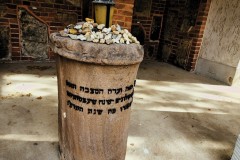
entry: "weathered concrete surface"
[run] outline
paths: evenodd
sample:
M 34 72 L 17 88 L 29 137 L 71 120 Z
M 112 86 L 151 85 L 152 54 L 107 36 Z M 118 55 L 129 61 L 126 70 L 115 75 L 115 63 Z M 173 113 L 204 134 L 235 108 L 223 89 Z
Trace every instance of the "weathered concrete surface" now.
M 143 59 L 144 52 L 142 46 L 138 44 L 128 44 L 130 45 L 122 44 L 112 44 L 110 45 L 97 43 L 93 43 L 84 41 L 76 40 L 71 40 L 70 38 L 66 37 L 61 37 L 60 34 L 56 33 L 52 33 L 50 36 L 51 46 L 52 50 L 60 55 L 69 59 L 77 60 L 78 61 L 97 64 L 106 65 L 124 65 L 139 64 Z
M 57 100 L 56 102 L 57 94 L 57 80 L 54 67 L 56 65 L 50 64 L 43 65 L 39 64 L 35 64 L 39 67 L 33 67 L 29 64 L 0 64 L 0 142 L 0 160 L 44 160 L 58 160 L 58 142 L 57 119 Z
M 240 13 L 240 0 L 233 0 L 229 1 L 223 0 L 212 0 L 208 18 L 205 31 L 202 45 L 200 53 L 200 58 L 197 64 L 196 71 L 198 73 L 206 75 L 222 81 L 231 85 L 234 81 L 228 81 L 228 79 L 234 79 L 235 74 L 240 58 L 240 21 L 239 17 Z M 225 66 L 224 72 L 218 69 L 219 64 L 222 64 L 222 66 Z M 214 71 L 214 74 L 209 72 Z M 216 75 L 221 75 L 221 78 Z M 220 74 L 217 73 L 220 72 Z
M 240 13 L 240 0 L 233 0 L 229 1 L 223 0 L 212 0 L 206 27 L 202 46 L 201 51 L 201 56 L 202 58 L 221 63 L 234 67 L 237 67 L 240 57 L 240 21 L 239 17 Z
M 240 70 L 239 68 L 236 72 L 233 82 L 233 85 L 236 86 L 240 86 Z
M 134 89 L 134 82 L 136 78 L 139 64 L 143 59 L 144 51 L 141 45 L 133 44 L 129 45 L 115 44 L 108 45 L 104 44 L 95 44 L 91 42 L 85 42 L 73 40 L 70 38 L 58 36 L 58 34 L 54 33 L 49 36 L 52 43 L 51 48 L 58 54 L 57 59 L 59 112 L 59 140 L 61 155 L 61 160 L 113 160 L 124 160 L 126 153 L 128 133 Z
M 61 56 L 57 56 L 57 61 L 59 100 L 59 141 L 61 152 L 61 160 L 124 160 L 125 158 L 127 146 L 128 130 L 130 122 L 131 106 L 133 99 L 134 87 L 134 82 L 136 78 L 139 64 L 125 66 L 113 65 L 115 66 L 101 65 L 97 65 L 89 63 L 84 63 L 68 59 Z M 67 80 L 68 85 L 65 84 Z
M 233 84 L 236 86 L 240 86 L 240 60 L 235 74 L 233 81 Z
M 186 72 L 168 64 L 155 62 L 144 62 L 141 66 L 139 71 L 133 106 L 128 142 L 128 146 L 126 160 L 168 160 L 172 159 L 191 160 L 227 160 L 231 157 L 237 137 L 240 132 L 240 110 L 239 106 L 240 102 L 239 98 L 240 88 L 226 86 L 216 81 Z M 58 156 L 57 101 L 57 82 L 55 72 L 54 64 L 0 64 L 0 142 L 0 160 L 59 160 Z M 33 65 L 39 67 L 30 67 Z
M 199 58 L 197 64 L 198 67 L 196 68 L 195 72 L 199 74 L 204 74 L 204 75 L 214 79 L 216 79 L 225 83 L 232 86 L 233 82 L 234 77 L 235 79 L 236 67 L 229 66 L 224 64 L 220 63 L 205 59 L 201 58 Z

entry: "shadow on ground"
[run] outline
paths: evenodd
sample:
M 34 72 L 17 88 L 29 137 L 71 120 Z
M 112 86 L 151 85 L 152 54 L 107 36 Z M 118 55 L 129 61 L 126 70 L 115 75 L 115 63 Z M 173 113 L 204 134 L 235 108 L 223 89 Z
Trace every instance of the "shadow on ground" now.
M 1 81 L 0 90 L 0 160 L 35 160 L 52 159 L 50 160 L 58 159 L 58 149 L 57 114 L 57 93 L 56 80 L 55 65 L 51 63 L 49 64 L 1 64 L 0 71 L 0 77 Z
M 219 82 L 218 81 L 209 79 L 209 78 L 194 74 L 190 74 L 189 72 L 175 66 L 167 64 L 162 62 L 152 61 L 151 61 L 146 60 L 141 63 L 139 73 L 137 78 L 142 80 L 159 81 L 173 82 L 190 83 L 206 84 L 219 85 L 223 85 L 223 83 Z

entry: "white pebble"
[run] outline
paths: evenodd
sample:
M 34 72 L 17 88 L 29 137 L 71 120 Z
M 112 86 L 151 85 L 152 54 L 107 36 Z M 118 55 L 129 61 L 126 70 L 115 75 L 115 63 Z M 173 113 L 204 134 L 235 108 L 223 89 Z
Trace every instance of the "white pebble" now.
M 112 34 L 109 34 L 105 36 L 105 40 L 113 39 L 112 38 Z
M 100 43 L 103 44 L 105 43 L 105 39 L 100 39 Z
M 102 30 L 105 26 L 105 24 L 100 24 L 96 27 L 100 30 Z
M 98 43 L 99 41 L 99 39 L 94 39 L 93 41 L 94 43 Z
M 78 35 L 77 38 L 82 41 L 85 41 L 87 38 L 86 37 L 82 35 Z
M 121 45 L 122 44 L 124 43 L 124 39 L 122 37 L 120 40 Z
M 96 23 L 81 22 L 74 25 L 69 25 L 69 27 L 71 27 L 79 33 L 81 33 L 82 34 L 78 35 L 69 34 L 69 29 L 67 28 L 60 32 L 61 35 L 65 35 L 70 37 L 72 39 L 78 39 L 82 41 L 86 41 L 91 42 L 105 44 L 110 44 L 114 43 L 119 44 L 132 44 L 130 43 L 140 44 L 136 37 L 135 37 L 126 29 L 122 29 L 120 25 L 112 25 L 111 27 L 107 28 L 105 28 L 105 24 L 99 24 L 99 25 Z M 94 32 L 93 30 L 94 27 Z M 96 28 L 97 26 L 97 30 Z
M 82 25 L 76 25 L 74 28 L 78 30 L 82 28 Z
M 112 44 L 113 42 L 113 40 L 111 39 L 109 39 L 107 40 L 106 41 L 107 44 Z
M 78 36 L 76 35 L 69 34 L 69 37 L 72 39 L 77 40 L 78 38 Z

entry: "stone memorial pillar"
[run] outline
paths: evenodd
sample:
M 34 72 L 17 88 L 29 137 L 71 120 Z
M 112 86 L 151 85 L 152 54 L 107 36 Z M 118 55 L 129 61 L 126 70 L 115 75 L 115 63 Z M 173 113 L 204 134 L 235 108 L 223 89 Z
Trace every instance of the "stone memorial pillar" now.
M 59 139 L 61 156 L 61 160 L 124 160 L 126 153 L 128 130 L 131 110 L 131 106 L 133 99 L 135 81 L 140 62 L 142 61 L 144 52 L 142 46 L 135 44 L 115 44 L 107 45 L 75 40 L 65 37 L 61 37 L 57 32 L 50 35 L 53 51 L 58 54 L 57 59 L 59 112 Z

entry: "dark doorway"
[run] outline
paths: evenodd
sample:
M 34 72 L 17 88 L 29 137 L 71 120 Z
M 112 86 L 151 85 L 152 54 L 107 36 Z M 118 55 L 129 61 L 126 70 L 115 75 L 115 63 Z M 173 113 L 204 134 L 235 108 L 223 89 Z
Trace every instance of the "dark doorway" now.
M 82 16 L 84 21 L 86 19 L 84 18 L 89 18 L 93 16 L 91 16 L 92 8 L 92 1 L 88 0 L 83 0 L 82 3 Z
M 166 6 L 166 7 L 163 25 L 163 32 L 161 35 L 161 43 L 160 43 L 158 52 L 159 54 L 159 58 L 164 61 L 172 63 L 176 65 L 185 69 L 187 68 L 190 51 L 192 46 L 193 36 L 192 37 L 193 30 L 194 26 L 195 28 L 201 0 L 187 0 L 183 3 L 177 3 L 174 1 L 168 0 Z
M 0 26 L 0 59 L 7 58 L 9 57 L 9 43 L 10 45 L 9 40 L 10 38 L 9 33 L 9 29 L 8 27 Z
M 141 24 L 137 23 L 138 24 L 132 24 L 132 28 L 131 29 L 133 36 L 135 36 L 139 41 L 141 45 L 144 45 L 145 37 L 145 32 Z

